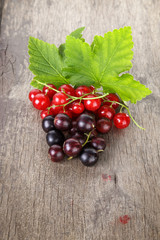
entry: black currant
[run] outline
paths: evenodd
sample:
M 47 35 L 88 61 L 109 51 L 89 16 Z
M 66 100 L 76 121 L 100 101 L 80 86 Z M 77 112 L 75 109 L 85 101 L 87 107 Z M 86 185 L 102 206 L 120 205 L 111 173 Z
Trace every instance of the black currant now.
M 69 116 L 65 114 L 61 113 L 57 114 L 54 120 L 54 124 L 57 130 L 58 129 L 63 131 L 68 130 L 69 130 L 71 126 L 71 120 Z
M 46 139 L 49 146 L 56 145 L 54 144 L 59 145 L 63 145 L 64 141 L 65 141 L 65 137 L 64 137 L 63 133 L 58 130 L 52 130 L 48 132 L 46 136 Z
M 80 132 L 88 133 L 88 132 L 92 131 L 95 127 L 95 121 L 91 115 L 87 114 L 82 114 L 78 117 L 77 122 L 77 127 Z
M 98 154 L 96 150 L 92 147 L 87 147 L 83 149 L 80 155 L 80 159 L 82 163 L 86 166 L 93 166 L 98 160 Z
M 54 117 L 52 116 L 48 116 L 44 118 L 42 122 L 42 127 L 43 129 L 46 133 L 50 131 L 55 129 L 54 122 Z

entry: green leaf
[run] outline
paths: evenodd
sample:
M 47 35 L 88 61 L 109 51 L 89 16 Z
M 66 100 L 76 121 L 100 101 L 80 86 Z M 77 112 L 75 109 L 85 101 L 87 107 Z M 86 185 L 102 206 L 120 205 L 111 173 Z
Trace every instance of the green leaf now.
M 117 93 L 123 101 L 131 101 L 131 103 L 135 103 L 150 94 L 151 94 L 151 90 L 150 90 L 138 81 L 134 80 L 132 75 L 128 74 L 124 74 L 120 77 L 116 77 L 110 78 L 110 80 L 107 79 L 107 82 L 103 77 L 102 84 L 103 88 L 105 92 Z
M 85 27 L 80 27 L 82 28 L 79 28 L 72 32 L 71 33 L 69 36 L 71 36 L 77 39 L 79 38 L 80 39 L 84 42 L 85 40 L 86 39 L 82 38 L 82 32 L 84 31 Z M 61 55 L 62 59 L 63 61 L 65 57 L 65 52 L 64 54 L 65 48 L 65 43 L 64 43 L 60 45 L 59 48 L 59 54 Z
M 62 62 L 63 61 L 65 57 L 65 52 L 64 54 L 65 48 L 65 43 L 64 43 L 60 45 L 58 49 L 59 53 L 62 58 Z
M 30 37 L 29 40 L 29 46 L 28 44 L 29 51 L 28 51 L 30 56 L 29 61 L 30 63 L 29 68 L 32 72 L 34 74 L 40 78 L 45 79 L 43 78 L 50 79 L 54 85 L 56 81 L 61 82 L 61 84 L 68 83 L 68 80 L 64 77 L 62 73 L 62 69 L 63 63 L 58 51 L 57 47 L 53 44 L 50 44 L 38 39 L 34 38 L 35 37 Z
M 108 78 L 113 77 L 119 76 L 119 74 L 130 69 L 131 69 L 132 65 L 131 60 L 133 57 L 133 51 L 131 50 L 133 47 L 133 43 L 131 33 L 131 27 L 126 27 L 122 28 L 118 29 L 120 30 L 115 29 L 113 32 L 109 32 L 105 34 L 104 33 L 104 37 L 100 36 L 95 36 L 93 42 L 91 46 L 94 54 L 94 60 L 98 63 L 99 69 L 97 77 L 99 83 L 101 84 L 101 82 Z
M 70 77 L 70 81 L 72 85 L 76 86 L 85 85 L 89 86 L 93 84 L 94 84 L 95 80 L 96 80 L 94 74 L 94 68 L 96 68 L 96 63 L 94 63 L 93 58 L 93 53 L 91 52 L 91 48 L 88 43 L 83 42 L 79 39 L 75 39 L 75 38 L 71 36 L 67 36 L 66 41 L 66 46 L 65 53 L 66 57 L 65 62 L 66 67 L 62 70 L 65 72 L 66 76 Z
M 77 39 L 79 38 L 80 40 L 82 37 L 82 32 L 84 31 L 85 27 L 81 27 L 77 29 L 72 32 L 71 32 L 70 36 L 71 36 Z

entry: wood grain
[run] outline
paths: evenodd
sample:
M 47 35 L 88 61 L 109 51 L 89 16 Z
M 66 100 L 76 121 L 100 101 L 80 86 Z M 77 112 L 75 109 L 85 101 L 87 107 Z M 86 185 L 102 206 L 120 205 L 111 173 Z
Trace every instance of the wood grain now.
M 5 0 L 3 9 L 1 31 L 0 54 L 0 147 L 0 240 L 7 240 L 126 240 L 160 240 L 160 164 L 159 143 L 160 91 L 159 87 L 160 69 L 160 0 L 85 0 L 81 1 L 77 0 L 31 0 Z M 78 160 L 66 161 L 61 164 L 54 164 L 48 160 L 47 155 L 48 148 L 45 142 L 45 135 L 41 128 L 41 122 L 38 111 L 34 110 L 28 100 L 28 93 L 31 88 L 29 84 L 33 76 L 28 69 L 27 43 L 30 35 L 58 45 L 65 40 L 65 36 L 78 27 L 87 26 L 84 35 L 87 41 L 91 42 L 95 34 L 102 34 L 115 28 L 119 28 L 129 24 L 133 30 L 134 50 L 133 68 L 131 72 L 135 77 L 152 90 L 153 94 L 136 105 L 130 106 L 131 111 L 138 123 L 145 127 L 147 131 L 142 131 L 132 124 L 128 129 L 121 131 L 115 129 L 106 137 L 107 149 L 101 156 L 99 163 L 93 168 L 84 168 Z M 119 216 L 129 215 L 128 223 L 124 224 L 120 223 Z

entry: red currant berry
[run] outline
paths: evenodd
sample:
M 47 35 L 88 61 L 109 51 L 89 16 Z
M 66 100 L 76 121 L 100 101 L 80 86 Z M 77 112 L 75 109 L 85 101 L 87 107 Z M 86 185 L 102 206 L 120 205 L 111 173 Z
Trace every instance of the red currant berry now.
M 72 112 L 69 110 L 68 110 L 63 109 L 59 111 L 59 113 L 63 113 L 67 115 L 71 118 L 72 118 Z
M 103 118 L 103 117 L 108 119 L 111 120 L 112 120 L 115 114 L 115 110 L 114 109 L 110 107 L 105 105 L 106 106 L 101 106 L 99 110 L 98 111 L 98 116 L 99 118 Z
M 64 93 L 59 92 L 57 93 L 53 96 L 52 104 L 55 105 L 62 105 L 68 102 L 67 97 Z
M 52 114 L 54 116 L 55 116 L 61 111 L 63 111 L 63 106 L 54 106 L 53 101 L 51 103 L 52 108 L 51 106 Z
M 112 122 L 107 119 L 99 119 L 96 124 L 96 129 L 101 133 L 107 133 L 111 130 L 112 124 Z
M 77 114 L 81 114 L 84 110 L 84 104 L 82 102 L 76 101 L 72 103 L 72 112 Z
M 29 93 L 29 100 L 32 101 L 33 101 L 34 97 L 38 94 L 42 92 L 38 89 L 32 89 Z
M 105 102 L 104 100 L 103 105 L 106 105 L 111 106 L 111 104 L 114 109 L 115 109 L 120 105 L 117 103 L 107 102 L 106 100 L 114 101 L 119 102 L 119 99 L 117 95 L 111 93 L 105 97 Z
M 47 84 L 47 86 L 44 86 L 42 92 L 50 98 L 52 98 L 56 92 L 57 91 L 54 91 L 53 89 L 57 89 L 53 84 Z M 54 88 L 52 89 L 51 90 L 49 87 Z
M 44 93 L 40 93 L 36 95 L 32 102 L 34 107 L 39 110 L 44 110 L 50 106 L 50 102 L 49 97 L 43 94 Z
M 77 118 L 78 116 L 78 114 L 74 113 L 73 110 L 72 104 L 73 103 L 69 104 L 65 107 L 67 111 L 68 109 L 72 114 L 72 118 Z
M 52 110 L 51 108 L 48 112 L 48 110 L 43 110 L 40 114 L 40 115 L 42 119 L 46 117 L 47 116 L 53 115 Z
M 86 94 L 91 92 L 91 89 L 89 87 L 85 86 L 79 86 L 75 91 L 77 97 L 81 97 Z
M 92 84 L 89 88 L 90 88 L 92 92 L 93 90 L 94 92 L 95 88 Z
M 130 123 L 130 118 L 128 114 L 124 113 L 118 113 L 114 116 L 113 120 L 114 124 L 117 128 L 122 129 L 128 127 Z
M 73 87 L 67 84 L 63 84 L 65 85 L 60 86 L 58 90 L 72 96 L 75 96 L 75 91 Z
M 101 100 L 99 99 L 87 99 L 89 100 L 84 100 L 84 105 L 87 110 L 95 112 L 93 111 L 95 111 L 100 108 L 101 104 Z M 94 95 L 91 94 L 85 97 L 86 98 L 94 98 L 98 96 Z

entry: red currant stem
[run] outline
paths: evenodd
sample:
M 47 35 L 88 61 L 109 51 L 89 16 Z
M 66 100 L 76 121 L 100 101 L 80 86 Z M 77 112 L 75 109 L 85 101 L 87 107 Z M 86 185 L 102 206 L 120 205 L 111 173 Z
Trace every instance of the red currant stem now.
M 122 112 L 123 106 L 121 106 L 120 111 L 121 114 Z
M 35 79 L 36 82 L 44 86 L 49 87 L 47 88 L 55 91 L 58 92 L 60 92 L 60 91 L 51 87 L 46 84 L 39 81 Z M 49 83 L 48 82 L 48 84 L 49 84 Z
M 83 143 L 82 147 L 84 147 L 88 142 L 91 134 L 94 129 L 95 130 L 94 128 L 93 130 L 89 132 L 89 134 L 86 134 L 85 132 L 85 134 L 87 137 L 86 141 Z
M 112 101 L 108 100 L 108 102 L 111 102 L 116 103 L 122 106 L 123 107 L 127 109 L 125 110 L 127 110 L 130 117 L 136 126 L 143 130 L 145 130 L 145 128 L 141 127 L 134 119 L 131 114 L 129 108 L 125 105 L 116 101 Z
M 72 100 L 64 104 L 60 105 L 53 105 L 47 108 L 50 109 L 53 107 L 63 107 L 63 108 L 69 104 L 75 101 L 73 98 Z
M 105 94 L 97 97 L 89 98 L 83 98 L 83 100 L 91 100 L 103 98 L 109 94 L 107 93 Z M 88 93 L 88 95 L 89 95 L 89 94 Z

